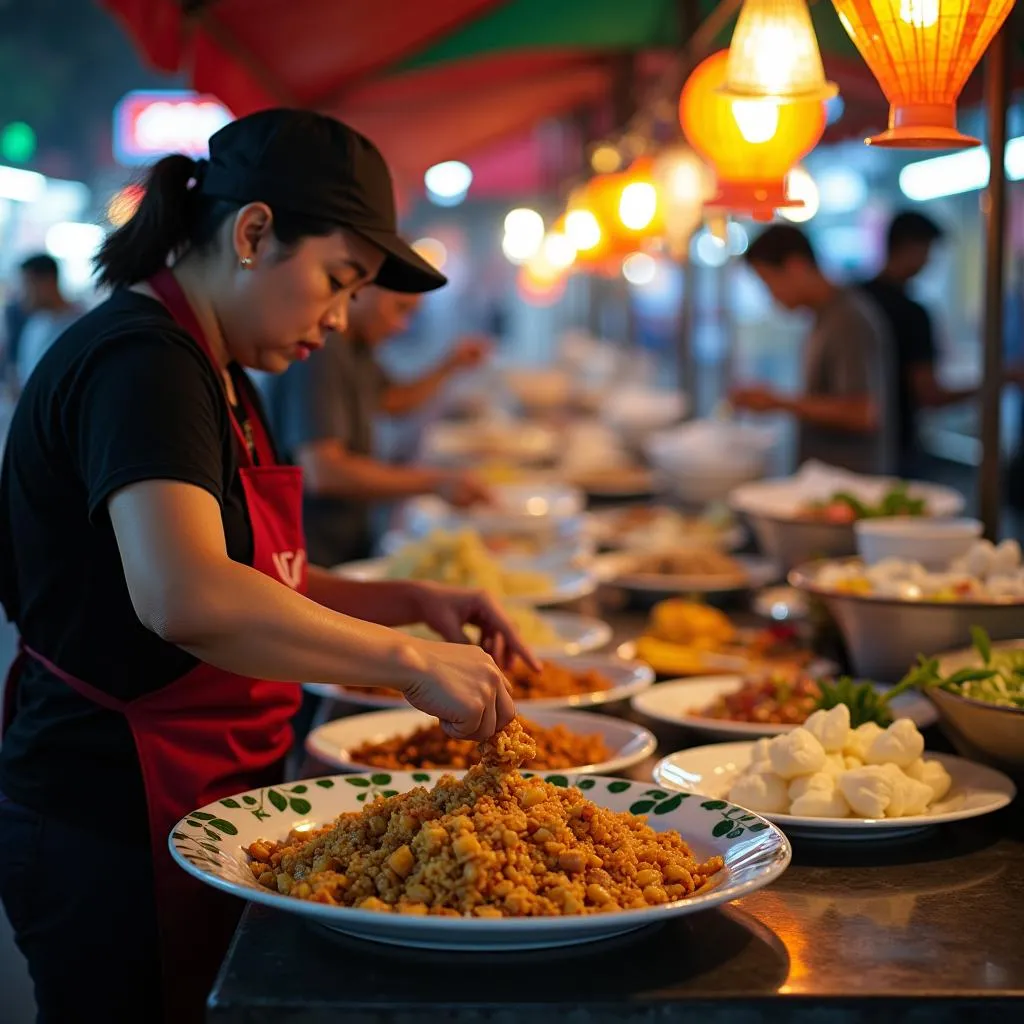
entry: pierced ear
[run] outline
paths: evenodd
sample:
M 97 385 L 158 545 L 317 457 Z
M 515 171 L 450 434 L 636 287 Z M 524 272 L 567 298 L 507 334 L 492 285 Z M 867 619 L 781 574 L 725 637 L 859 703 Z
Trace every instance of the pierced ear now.
M 250 260 L 249 266 L 261 255 L 263 255 L 272 237 L 273 216 L 269 207 L 262 203 L 252 203 L 240 210 L 236 218 L 234 236 L 235 251 L 240 260 Z

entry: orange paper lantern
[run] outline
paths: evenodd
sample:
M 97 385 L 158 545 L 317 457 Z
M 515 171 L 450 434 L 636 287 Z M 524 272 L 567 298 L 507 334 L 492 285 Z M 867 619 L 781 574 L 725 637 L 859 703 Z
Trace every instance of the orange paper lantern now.
M 890 103 L 889 130 L 867 140 L 869 144 L 897 148 L 968 148 L 981 142 L 958 131 L 956 125 L 956 102 L 968 78 L 1013 7 L 1013 0 L 833 0 L 841 21 Z
M 691 74 L 681 93 L 679 112 L 682 129 L 691 146 L 714 170 L 717 181 L 717 192 L 707 205 L 749 215 L 758 220 L 770 220 L 776 209 L 802 206 L 802 201 L 790 198 L 786 189 L 786 175 L 820 140 L 826 125 L 825 105 L 819 100 L 803 100 L 781 104 L 768 100 L 734 100 L 721 93 L 726 73 L 729 52 L 722 50 L 706 59 Z
M 623 229 L 619 217 L 619 208 L 624 189 L 629 180 L 624 173 L 595 176 L 570 198 L 565 218 L 565 231 L 577 247 L 576 265 L 581 269 L 596 273 L 617 274 L 621 259 L 636 248 L 636 239 Z

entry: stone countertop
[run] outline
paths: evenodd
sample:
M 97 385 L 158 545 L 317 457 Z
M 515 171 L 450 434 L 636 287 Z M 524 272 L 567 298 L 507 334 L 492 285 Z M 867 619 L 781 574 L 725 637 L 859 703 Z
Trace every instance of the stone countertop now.
M 322 1024 L 410 1024 L 436 1020 L 459 1024 L 556 1024 L 600 1024 L 604 1022 L 727 1024 L 792 1021 L 802 1024 L 887 1024 L 898 1020 L 922 1024 L 1016 1019 L 1024 1009 L 1024 814 L 1019 800 L 1001 813 L 888 841 L 818 842 L 795 840 L 792 866 L 774 885 L 731 904 L 601 943 L 515 954 L 407 950 L 346 938 L 266 907 L 248 907 L 209 1001 L 210 1024 Z M 660 754 L 707 741 L 672 728 L 657 730 Z M 653 759 L 626 774 L 649 779 Z M 942 737 L 929 730 L 928 747 L 943 749 Z M 313 763 L 305 776 L 324 771 Z

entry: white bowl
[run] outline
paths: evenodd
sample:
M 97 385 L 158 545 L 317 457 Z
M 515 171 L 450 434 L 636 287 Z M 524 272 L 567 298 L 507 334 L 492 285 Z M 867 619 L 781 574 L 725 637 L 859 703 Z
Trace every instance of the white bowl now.
M 932 572 L 946 569 L 952 560 L 967 553 L 983 531 L 983 524 L 977 519 L 936 519 L 916 517 L 887 517 L 857 521 L 854 525 L 857 552 L 866 564 L 873 565 L 887 558 L 895 558 L 919 562 Z
M 800 511 L 808 501 L 826 499 L 842 487 L 829 483 L 807 484 L 807 473 L 787 478 L 746 483 L 728 495 L 730 510 L 747 518 L 761 551 L 788 571 L 804 563 L 818 559 L 847 557 L 855 554 L 857 543 L 852 523 L 827 523 L 800 518 Z M 950 488 L 911 481 L 907 489 L 911 496 L 925 499 L 931 516 L 938 518 L 957 516 L 963 510 L 963 496 Z M 897 481 L 880 478 L 864 478 L 859 493 L 868 500 L 872 500 Z M 923 522 L 929 517 L 918 517 L 913 522 Z

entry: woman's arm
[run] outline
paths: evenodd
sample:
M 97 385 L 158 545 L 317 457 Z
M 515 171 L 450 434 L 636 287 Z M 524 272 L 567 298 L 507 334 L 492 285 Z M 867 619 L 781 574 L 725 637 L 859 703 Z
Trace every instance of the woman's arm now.
M 504 679 L 493 660 L 479 648 L 418 640 L 326 608 L 269 577 L 228 557 L 217 499 L 200 487 L 172 481 L 154 480 L 131 485 L 114 493 L 107 503 L 133 605 L 142 624 L 167 641 L 181 647 L 207 663 L 241 675 L 274 680 L 314 680 L 340 684 L 389 685 L 401 689 L 413 704 L 445 721 L 453 734 L 478 739 L 503 726 L 514 712 Z

